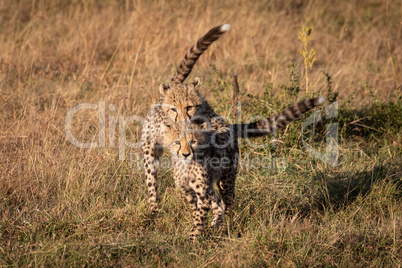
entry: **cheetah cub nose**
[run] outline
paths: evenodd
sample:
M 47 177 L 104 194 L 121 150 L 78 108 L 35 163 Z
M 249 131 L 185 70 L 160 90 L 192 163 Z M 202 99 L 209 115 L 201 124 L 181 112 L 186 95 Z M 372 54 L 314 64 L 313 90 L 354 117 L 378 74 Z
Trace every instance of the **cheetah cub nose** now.
M 189 153 L 183 153 L 181 154 L 185 157 L 183 158 L 187 158 L 190 154 L 190 151 Z

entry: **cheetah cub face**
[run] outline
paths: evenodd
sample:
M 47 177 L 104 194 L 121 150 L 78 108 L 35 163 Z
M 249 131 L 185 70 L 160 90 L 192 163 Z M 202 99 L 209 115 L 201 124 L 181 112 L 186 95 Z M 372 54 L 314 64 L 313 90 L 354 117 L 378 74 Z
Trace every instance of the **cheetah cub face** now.
M 205 138 L 201 129 L 204 126 L 190 125 L 185 122 L 180 122 L 170 125 L 163 125 L 163 130 L 166 135 L 165 138 L 166 142 L 165 146 L 167 146 L 170 152 L 172 157 L 177 161 L 191 162 L 191 161 L 195 160 L 195 154 L 201 147 L 202 149 L 205 142 Z
M 204 100 L 203 96 L 199 93 L 199 89 L 201 85 L 201 82 L 199 78 L 194 78 L 193 82 L 188 84 L 181 84 L 183 83 L 175 84 L 172 83 L 168 85 L 161 84 L 159 90 L 163 100 L 162 108 L 164 108 L 169 120 L 173 122 L 188 121 L 195 117 L 197 114 L 197 112 L 203 104 Z

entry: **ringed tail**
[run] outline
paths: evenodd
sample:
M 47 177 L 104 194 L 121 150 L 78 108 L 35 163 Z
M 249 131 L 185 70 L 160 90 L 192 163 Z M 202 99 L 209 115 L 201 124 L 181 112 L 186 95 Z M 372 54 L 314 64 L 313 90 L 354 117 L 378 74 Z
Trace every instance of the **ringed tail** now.
M 291 106 L 277 114 L 273 116 L 250 123 L 244 124 L 234 124 L 229 126 L 234 130 L 235 135 L 239 138 L 243 138 L 260 137 L 268 134 L 275 133 L 279 129 L 281 129 L 293 121 L 301 117 L 305 113 L 320 105 L 325 101 L 325 97 L 318 97 L 316 98 L 308 99 L 300 102 Z
M 224 33 L 230 29 L 230 24 L 223 24 L 225 25 L 218 26 L 213 28 L 207 33 L 197 41 L 197 43 L 192 46 L 188 51 L 181 62 L 177 71 L 172 78 L 170 83 L 175 84 L 183 83 L 188 76 L 191 72 L 194 65 L 198 59 L 207 48 L 215 41 L 221 37 Z

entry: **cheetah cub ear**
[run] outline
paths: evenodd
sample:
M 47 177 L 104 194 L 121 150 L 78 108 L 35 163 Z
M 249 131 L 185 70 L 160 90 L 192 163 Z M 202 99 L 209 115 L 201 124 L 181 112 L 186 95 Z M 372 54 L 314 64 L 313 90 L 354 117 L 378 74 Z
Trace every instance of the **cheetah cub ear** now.
M 196 77 L 192 80 L 194 81 L 192 82 L 194 86 L 194 90 L 197 91 L 198 91 L 201 85 L 201 81 L 200 78 Z
M 161 84 L 159 87 L 159 91 L 162 96 L 163 96 L 167 93 L 170 88 L 168 85 Z
M 207 122 L 203 122 L 203 123 L 199 125 L 199 129 L 204 130 L 209 130 L 210 128 L 209 129 L 209 124 Z

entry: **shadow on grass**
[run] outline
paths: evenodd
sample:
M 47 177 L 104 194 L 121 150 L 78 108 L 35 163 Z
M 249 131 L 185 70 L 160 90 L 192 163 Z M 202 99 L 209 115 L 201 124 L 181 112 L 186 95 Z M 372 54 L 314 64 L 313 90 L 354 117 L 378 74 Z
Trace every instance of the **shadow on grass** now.
M 321 210 L 330 209 L 334 210 L 341 209 L 355 201 L 357 197 L 361 196 L 364 197 L 370 194 L 373 190 L 373 186 L 383 183 L 390 183 L 395 185 L 396 192 L 385 193 L 395 198 L 402 198 L 402 170 L 401 165 L 392 166 L 388 165 L 379 165 L 370 170 L 362 172 L 348 172 L 324 174 L 316 174 L 313 180 L 317 181 L 320 186 L 320 193 L 316 201 L 315 207 Z
M 339 122 L 346 137 L 354 136 L 369 137 L 372 135 L 377 136 L 381 136 L 386 133 L 390 134 L 399 133 L 402 129 L 402 117 L 400 116 L 402 112 L 402 99 L 395 102 L 391 101 L 386 104 L 377 103 L 367 108 L 360 111 L 351 110 L 346 108 L 340 108 L 339 115 Z

